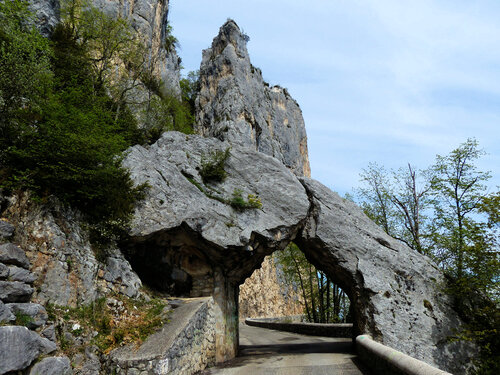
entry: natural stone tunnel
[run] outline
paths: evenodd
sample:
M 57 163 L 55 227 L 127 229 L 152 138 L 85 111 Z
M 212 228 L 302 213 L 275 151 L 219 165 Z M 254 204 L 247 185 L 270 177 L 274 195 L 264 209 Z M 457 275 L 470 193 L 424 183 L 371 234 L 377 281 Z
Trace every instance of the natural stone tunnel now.
M 354 307 L 354 325 L 356 333 L 368 333 L 381 342 L 442 368 L 459 372 L 461 365 L 457 358 L 468 360 L 458 343 L 450 343 L 445 340 L 462 323 L 453 309 L 451 299 L 442 292 L 444 277 L 431 260 L 385 234 L 379 227 L 369 220 L 355 204 L 345 200 L 318 182 L 308 178 L 298 178 L 277 160 L 248 148 L 233 145 L 225 167 L 228 177 L 221 183 L 204 183 L 199 173 L 202 155 L 207 155 L 214 150 L 225 150 L 229 145 L 216 139 L 174 133 L 164 133 L 158 142 L 146 148 L 139 146 L 132 148 L 124 161 L 136 183 L 150 183 L 147 198 L 136 212 L 129 240 L 121 246 L 133 265 L 139 270 L 141 262 L 167 265 L 150 275 L 150 280 L 156 279 L 157 285 L 175 288 L 175 282 L 182 286 L 182 293 L 194 295 L 213 295 L 217 305 L 216 345 L 217 361 L 221 362 L 236 356 L 238 344 L 238 286 L 258 268 L 266 255 L 284 248 L 292 240 L 298 245 L 312 264 L 323 271 L 347 293 Z M 229 204 L 234 189 L 257 195 L 263 204 L 261 209 L 236 209 Z

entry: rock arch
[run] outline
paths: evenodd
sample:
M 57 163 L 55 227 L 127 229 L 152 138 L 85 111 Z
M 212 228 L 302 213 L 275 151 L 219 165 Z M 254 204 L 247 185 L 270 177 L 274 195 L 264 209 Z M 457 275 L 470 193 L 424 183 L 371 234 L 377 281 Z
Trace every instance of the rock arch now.
M 164 262 L 167 266 L 154 277 L 164 278 L 168 285 L 184 274 L 190 279 L 190 293 L 196 295 L 213 294 L 218 309 L 216 332 L 217 361 L 221 362 L 236 356 L 238 343 L 238 286 L 258 268 L 266 255 L 284 248 L 292 240 L 300 247 L 312 264 L 326 273 L 346 291 L 354 305 L 355 332 L 370 334 L 376 339 L 399 350 L 444 369 L 461 372 L 458 358 L 467 359 L 459 344 L 446 343 L 446 339 L 461 323 L 449 297 L 443 293 L 444 277 L 431 260 L 387 235 L 364 215 L 354 203 L 345 200 L 317 181 L 307 178 L 298 178 L 276 159 L 246 147 L 233 145 L 225 167 L 228 176 L 224 182 L 204 183 L 199 173 L 202 155 L 208 155 L 214 150 L 224 150 L 230 145 L 213 138 L 170 132 L 164 134 L 157 143 L 147 147 L 136 146 L 131 149 L 124 163 L 137 183 L 149 182 L 148 197 L 136 212 L 129 240 L 122 246 L 133 266 L 148 253 L 159 254 L 149 262 Z M 230 201 L 235 189 L 243 190 L 243 197 L 253 193 L 262 201 L 262 208 L 241 210 L 231 206 Z

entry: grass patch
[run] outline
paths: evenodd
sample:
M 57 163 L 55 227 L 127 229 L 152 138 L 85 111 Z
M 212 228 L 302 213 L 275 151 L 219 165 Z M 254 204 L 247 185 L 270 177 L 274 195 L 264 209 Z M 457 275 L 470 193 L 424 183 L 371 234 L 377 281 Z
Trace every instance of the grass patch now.
M 31 325 L 32 322 L 33 324 L 34 318 L 24 313 L 18 311 L 14 314 L 15 316 L 15 325 L 19 325 L 27 327 Z
M 116 294 L 112 299 L 101 298 L 90 304 L 75 308 L 47 306 L 49 317 L 57 322 L 57 337 L 62 350 L 68 355 L 82 349 L 73 345 L 64 335 L 64 331 L 69 332 L 74 336 L 91 337 L 91 344 L 96 345 L 105 355 L 118 347 L 133 343 L 139 346 L 145 339 L 170 320 L 163 311 L 167 305 L 166 301 L 158 298 L 153 298 L 149 301 L 130 299 Z

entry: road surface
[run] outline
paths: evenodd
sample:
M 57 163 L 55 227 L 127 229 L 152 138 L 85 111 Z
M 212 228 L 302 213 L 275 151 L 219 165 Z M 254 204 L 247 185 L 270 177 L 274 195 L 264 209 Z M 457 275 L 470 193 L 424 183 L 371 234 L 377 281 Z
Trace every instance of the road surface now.
M 256 327 L 252 327 L 242 324 L 240 328 L 240 352 L 239 357 L 220 366 L 206 370 L 203 375 L 262 375 L 323 375 L 370 375 L 357 359 L 352 350 L 352 340 L 344 338 L 332 338 L 301 335 Z

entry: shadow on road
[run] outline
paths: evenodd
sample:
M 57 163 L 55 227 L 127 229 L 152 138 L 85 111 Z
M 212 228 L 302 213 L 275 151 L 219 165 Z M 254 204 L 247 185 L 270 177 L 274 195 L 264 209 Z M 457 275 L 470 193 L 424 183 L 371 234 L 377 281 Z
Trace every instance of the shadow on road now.
M 323 343 L 302 343 L 292 344 L 288 343 L 278 344 L 256 345 L 240 345 L 239 350 L 239 356 L 275 354 L 322 353 L 353 353 L 353 346 L 352 342 L 327 342 Z

